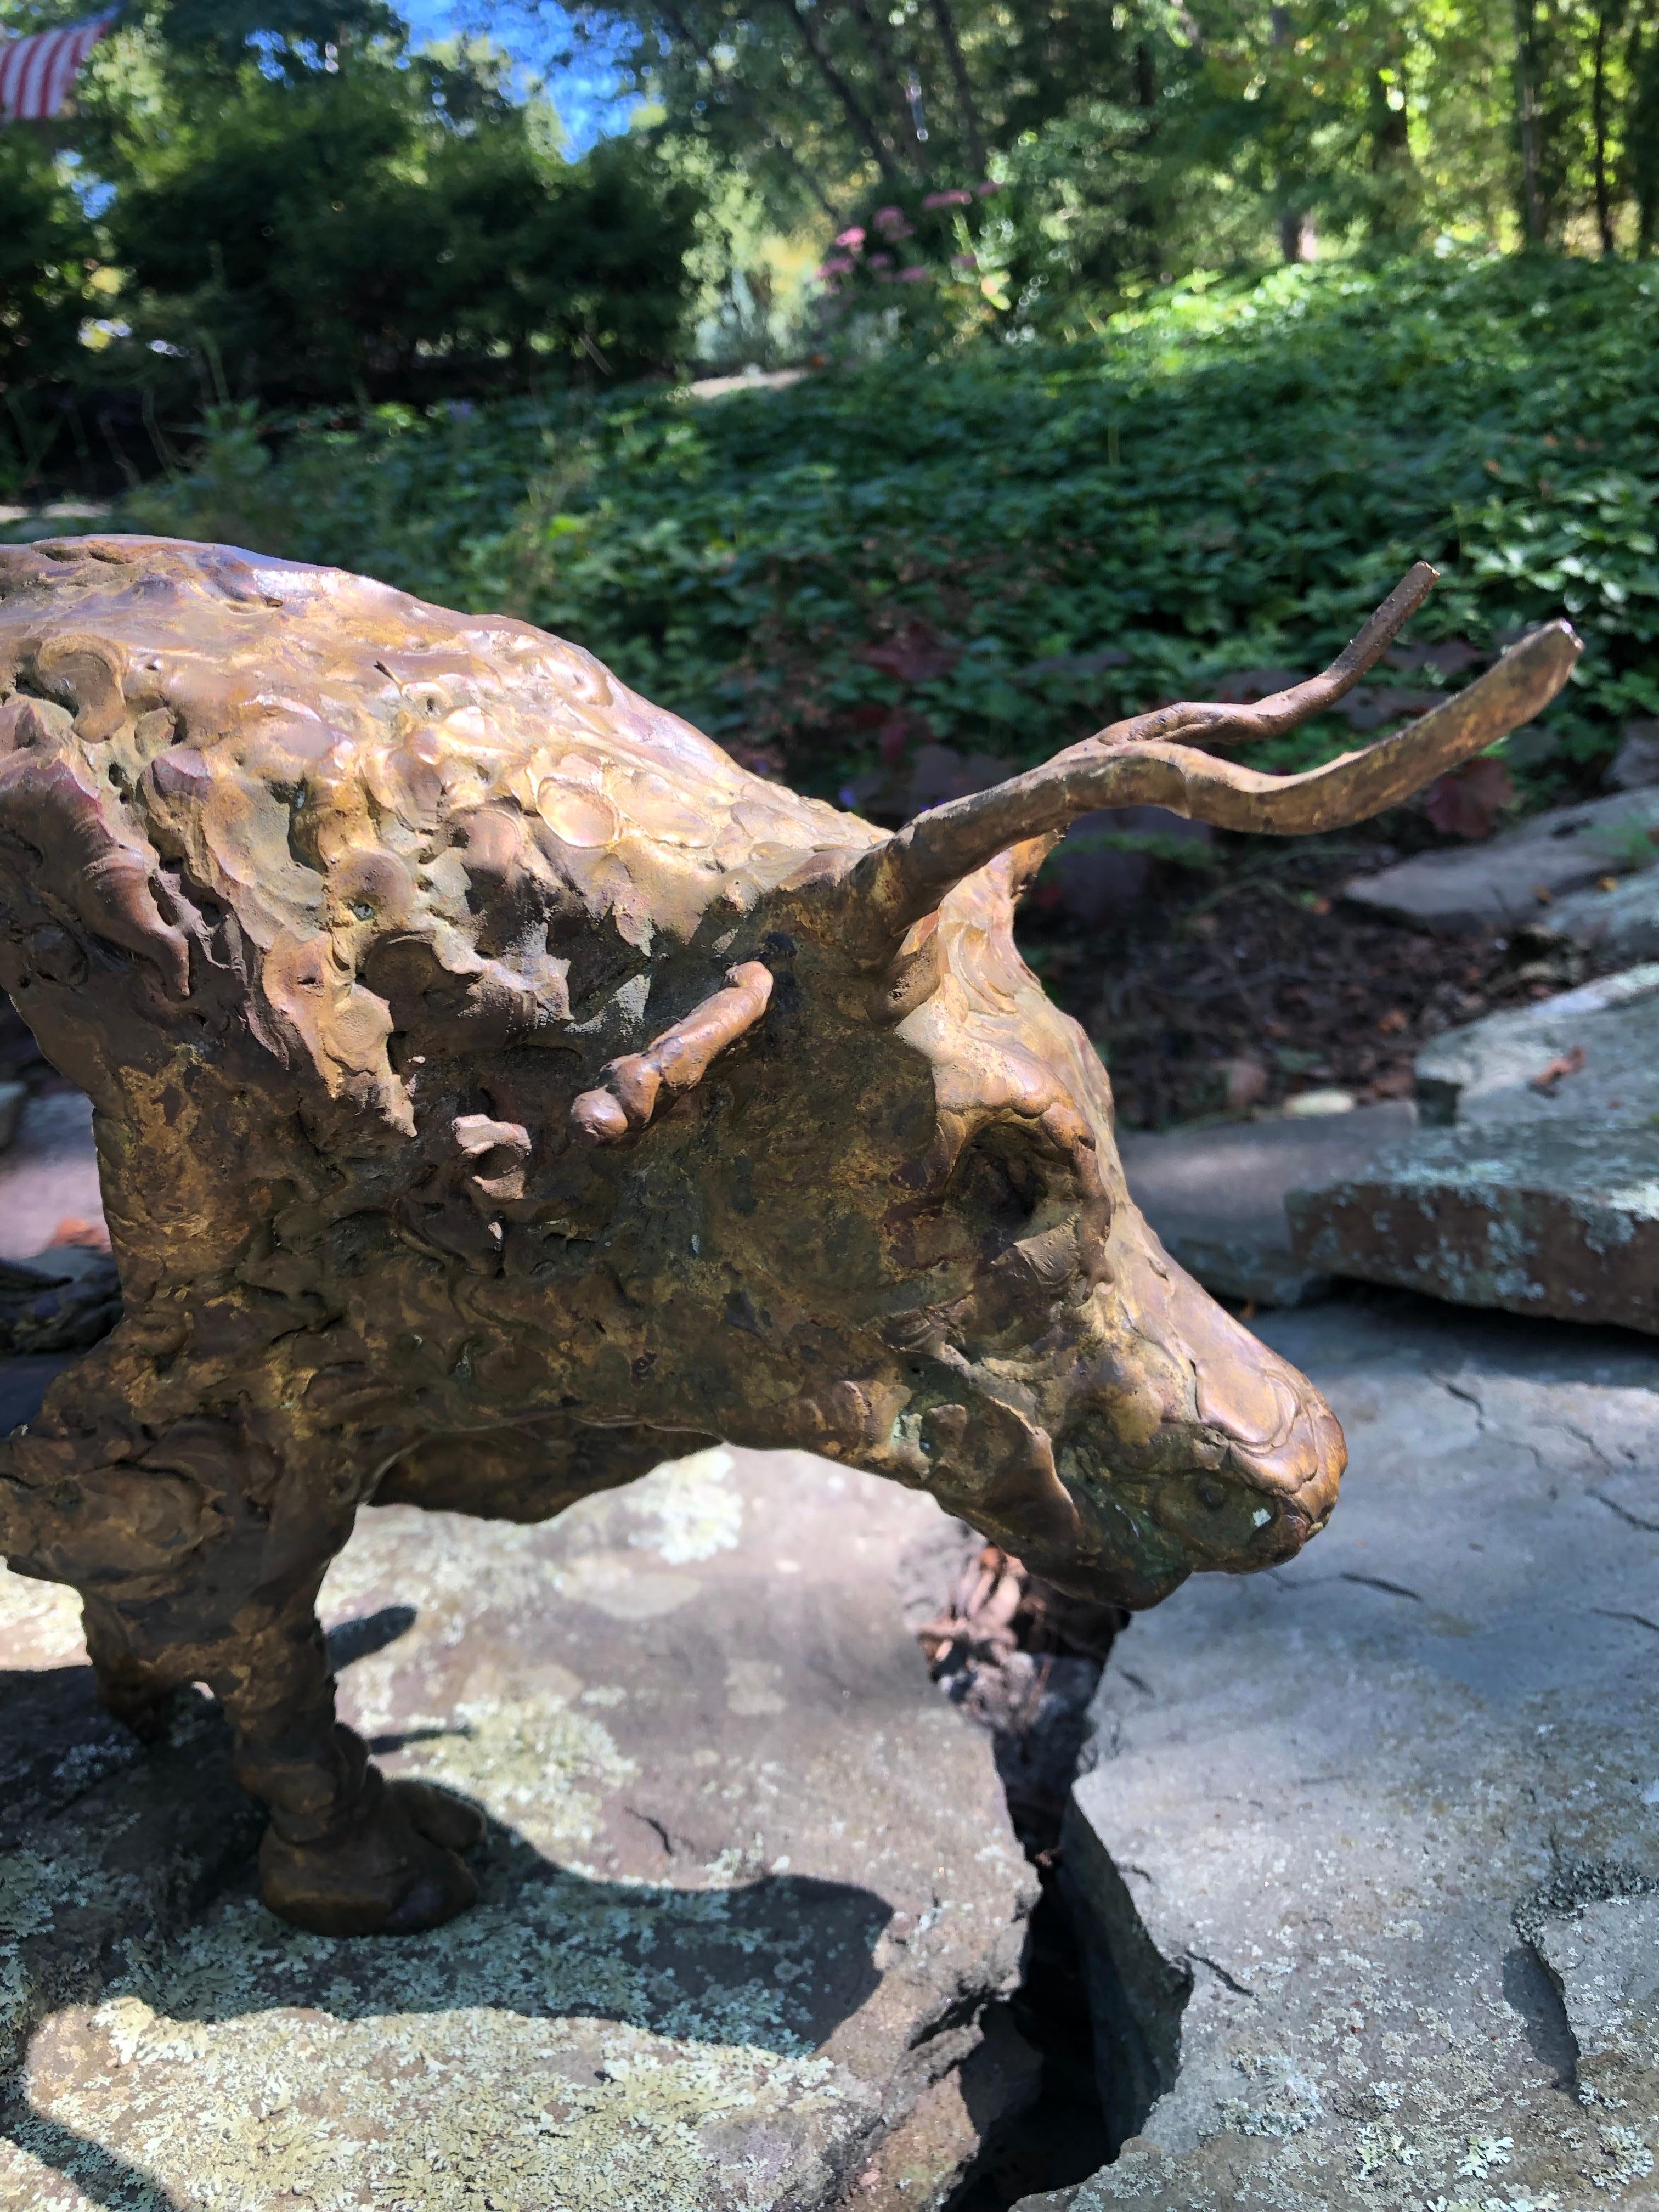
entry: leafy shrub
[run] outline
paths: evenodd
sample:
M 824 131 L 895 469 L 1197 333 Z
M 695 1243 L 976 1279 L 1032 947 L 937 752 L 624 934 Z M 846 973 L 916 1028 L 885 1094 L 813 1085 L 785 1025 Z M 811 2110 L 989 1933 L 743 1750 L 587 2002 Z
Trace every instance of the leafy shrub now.
M 115 128 L 108 165 L 119 181 L 106 223 L 137 295 L 135 352 L 158 341 L 178 355 L 204 356 L 228 396 L 256 394 L 269 406 L 523 384 L 530 373 L 629 378 L 671 365 L 689 301 L 696 195 L 639 139 L 610 141 L 569 165 L 538 141 L 536 114 L 508 101 L 489 70 L 367 43 L 328 66 L 225 61 L 155 118 L 135 110 Z
M 1341 644 L 1413 558 L 1431 558 L 1445 575 L 1413 635 L 1480 647 L 1565 611 L 1588 640 L 1581 675 L 1521 753 L 1564 776 L 1611 749 L 1624 716 L 1658 712 L 1659 269 L 1528 258 L 1504 261 L 1410 260 L 1370 273 L 1338 267 L 1286 270 L 1256 285 L 1176 288 L 1086 343 L 969 349 L 943 362 L 895 361 L 697 406 L 667 392 L 492 405 L 465 419 L 388 410 L 353 433 L 299 429 L 261 480 L 251 534 L 271 550 L 359 568 L 451 605 L 509 608 L 583 641 L 638 687 L 724 738 L 776 745 L 795 779 L 832 793 L 851 772 L 894 766 L 929 740 L 1006 758 L 1042 755 L 1125 710 L 1212 690 L 1231 672 L 1310 671 Z M 1303 764 L 1354 741 L 1334 719 L 1260 752 L 1267 764 Z M 192 535 L 202 490 L 188 477 L 146 503 L 144 520 Z
M 52 431 L 42 411 L 42 395 L 76 361 L 81 322 L 93 309 L 94 234 L 69 183 L 35 132 L 21 127 L 0 128 L 0 483 L 9 488 L 28 475 Z

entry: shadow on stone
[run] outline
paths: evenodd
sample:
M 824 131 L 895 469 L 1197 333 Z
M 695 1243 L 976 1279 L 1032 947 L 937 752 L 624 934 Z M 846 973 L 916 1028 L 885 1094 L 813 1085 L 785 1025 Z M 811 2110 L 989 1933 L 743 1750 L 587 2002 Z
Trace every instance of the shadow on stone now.
M 326 1643 L 331 1666 L 337 1671 L 383 1650 L 410 1632 L 417 1619 L 416 1608 L 410 1605 L 394 1604 L 378 1608 L 374 1613 L 347 1620 L 327 1632 Z
M 830 2212 L 863 2184 L 872 2160 L 893 2166 L 893 2211 L 945 2201 L 987 2137 L 1030 2097 L 1032 2057 L 1006 2017 L 1035 1890 L 985 1745 L 939 1698 L 892 1601 L 891 1562 L 938 1515 L 931 1501 L 823 1462 L 720 1449 L 695 1455 L 545 1524 L 511 1525 L 392 1506 L 364 1516 L 323 1592 L 343 1715 L 396 1773 L 438 1783 L 486 1811 L 478 1902 L 447 1928 L 409 1939 L 332 1942 L 287 1929 L 256 1901 L 257 1813 L 233 1784 L 221 1717 L 199 1690 L 176 1698 L 171 1741 L 141 1751 L 98 1712 L 69 1592 L 0 1576 L 8 1662 L 29 1674 L 0 1712 L 0 1823 L 13 1832 L 0 1872 L 0 2067 L 28 2060 L 0 2118 L 0 2198 L 52 2212 L 167 2212 L 203 2204 L 333 2201 L 348 2171 L 375 2203 L 461 2212 L 483 2192 L 507 2203 L 723 2212 L 763 2202 Z
M 407 1939 L 325 1939 L 288 1928 L 258 1904 L 253 1856 L 258 1817 L 230 1776 L 228 1733 L 210 1700 L 179 1698 L 173 1741 L 147 1752 L 100 1711 L 85 1666 L 0 1674 L 9 1763 L 0 1767 L 0 1844 L 16 1854 L 29 1887 L 11 1952 L 21 2002 L 9 2025 L 52 2083 L 52 2112 L 35 2110 L 18 2075 L 0 2087 L 0 2136 L 66 2181 L 79 2201 L 116 2212 L 175 2212 L 180 2199 L 144 2170 L 146 2057 L 173 2058 L 193 2039 L 198 2051 L 191 2103 L 167 2124 L 191 2130 L 201 2112 L 245 2112 L 248 2084 L 280 2082 L 295 2056 L 325 2066 L 366 2126 L 418 2069 L 443 2080 L 457 2045 L 472 2057 L 494 2041 L 522 2066 L 526 2027 L 545 2076 L 518 2084 L 534 2112 L 580 2105 L 618 2067 L 659 2065 L 673 2046 L 703 2045 L 721 2071 L 752 2071 L 768 2089 L 798 2097 L 820 2049 L 881 1984 L 873 1954 L 893 1914 L 883 1899 L 856 1885 L 775 1871 L 729 1887 L 684 1887 L 599 1878 L 551 1860 L 497 1818 L 470 1861 L 481 1883 L 479 1901 L 450 1926 Z M 384 1649 L 413 1626 L 415 1608 L 392 1605 L 337 1629 L 330 1644 L 338 1665 Z
M 81 2197 L 107 2212 L 182 2212 L 176 2199 L 139 2167 L 50 2119 L 32 2112 L 0 2120 L 0 2134 L 28 2153 L 40 2165 L 70 2181 Z
M 1557 2087 L 1571 2090 L 1576 2075 L 1578 2055 L 1560 1993 L 1530 1946 L 1521 1943 L 1504 1953 L 1501 1983 L 1504 1997 L 1523 2024 L 1526 2040 L 1534 2056 L 1553 2070 Z

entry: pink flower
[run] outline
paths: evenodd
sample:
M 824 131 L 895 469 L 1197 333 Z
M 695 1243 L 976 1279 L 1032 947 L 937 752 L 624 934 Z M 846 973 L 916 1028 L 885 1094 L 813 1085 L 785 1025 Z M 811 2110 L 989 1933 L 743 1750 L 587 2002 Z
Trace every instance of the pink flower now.
M 897 271 L 896 282 L 911 283 L 927 280 L 931 272 L 925 265 L 913 264 L 905 267 Z
M 854 269 L 855 264 L 851 256 L 830 256 L 819 267 L 817 273 L 822 278 L 842 276 L 850 272 Z
M 971 252 L 957 253 L 951 257 L 951 267 L 966 273 L 971 273 L 977 269 L 976 257 Z
M 1000 184 L 994 180 L 988 179 L 981 182 L 975 187 L 975 195 L 983 198 L 994 195 L 1002 189 Z
M 928 193 L 922 201 L 923 209 L 930 210 L 971 204 L 973 195 L 967 190 L 957 188 Z
M 884 230 L 894 225 L 902 223 L 905 219 L 902 209 L 896 205 L 889 205 L 875 210 L 873 220 L 877 226 Z
M 853 227 L 836 235 L 834 242 L 836 246 L 849 248 L 855 252 L 861 247 L 865 242 L 866 234 L 861 227 Z
M 868 266 L 878 270 L 890 269 L 893 264 L 893 256 L 884 252 L 877 252 L 869 257 Z

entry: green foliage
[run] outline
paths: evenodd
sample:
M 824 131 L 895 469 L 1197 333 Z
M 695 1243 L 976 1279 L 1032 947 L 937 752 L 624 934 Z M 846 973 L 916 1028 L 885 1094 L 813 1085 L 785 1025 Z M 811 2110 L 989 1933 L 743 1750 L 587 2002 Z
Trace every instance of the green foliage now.
M 1332 250 L 1384 258 L 1441 235 L 1479 246 L 1534 242 L 1612 253 L 1659 240 L 1659 0 L 1060 0 L 1010 9 L 999 0 L 903 0 L 893 9 L 795 0 L 598 0 L 585 19 L 625 42 L 641 91 L 661 106 L 669 137 L 707 149 L 765 198 L 779 227 L 806 222 L 820 240 L 870 225 L 878 206 L 899 205 L 915 225 L 909 280 L 893 268 L 830 269 L 830 336 L 849 353 L 896 329 L 939 346 L 991 328 L 1023 339 L 1085 329 L 1152 285 L 1201 267 L 1237 271 Z M 929 195 L 980 187 L 988 177 L 1005 188 L 994 222 L 929 226 L 915 220 Z
M 27 436 L 33 415 L 32 395 L 63 374 L 76 356 L 81 321 L 92 309 L 94 240 L 67 175 L 37 135 L 22 128 L 0 129 L 0 438 Z M 0 443 L 0 476 L 4 474 L 4 443 Z
M 237 14 L 234 28 L 264 19 L 258 57 L 227 37 L 198 44 L 191 27 L 200 0 L 173 0 L 151 33 L 162 96 L 108 116 L 105 161 L 118 187 L 106 221 L 115 253 L 131 276 L 137 340 L 206 359 L 226 389 L 289 404 L 475 386 L 523 384 L 531 374 L 629 376 L 665 368 L 673 359 L 686 307 L 696 198 L 641 142 L 617 140 L 571 165 L 549 152 L 536 111 L 513 103 L 486 56 L 409 57 L 396 40 L 362 34 L 343 44 L 315 45 L 327 14 L 305 0 Z
M 1658 711 L 1659 270 L 1526 258 L 1401 261 L 1377 271 L 1288 269 L 1258 284 L 1177 287 L 1089 342 L 1062 348 L 975 349 L 943 364 L 902 360 L 699 406 L 667 394 L 492 407 L 463 420 L 386 412 L 358 434 L 300 431 L 260 480 L 246 536 L 274 550 L 364 568 L 441 602 L 513 610 L 584 642 L 639 688 L 724 738 L 778 744 L 793 777 L 822 791 L 927 737 L 969 750 L 1035 757 L 1129 709 L 1211 691 L 1229 670 L 1311 669 L 1341 644 L 1413 558 L 1431 558 L 1445 575 L 1413 635 L 1493 642 L 1565 611 L 1587 639 L 1582 676 L 1551 711 L 1558 774 L 1611 749 L 1622 716 Z M 142 523 L 195 535 L 206 511 L 226 525 L 222 477 L 183 480 L 142 509 Z M 1334 720 L 1259 753 L 1270 765 L 1304 764 L 1353 741 Z

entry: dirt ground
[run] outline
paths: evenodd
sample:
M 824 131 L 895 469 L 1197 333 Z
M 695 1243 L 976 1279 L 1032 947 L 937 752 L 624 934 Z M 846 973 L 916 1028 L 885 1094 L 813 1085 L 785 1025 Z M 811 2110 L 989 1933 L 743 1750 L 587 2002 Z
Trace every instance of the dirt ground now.
M 1109 1066 L 1121 1124 L 1143 1128 L 1276 1106 L 1305 1089 L 1344 1088 L 1361 1103 L 1411 1095 L 1413 1056 L 1433 1036 L 1494 1010 L 1547 997 L 1582 978 L 1582 969 L 1521 933 L 1513 939 L 1480 933 L 1437 938 L 1368 918 L 1340 900 L 1343 883 L 1385 866 L 1425 838 L 1395 817 L 1396 843 L 1348 835 L 1280 846 L 1260 840 L 1218 839 L 1202 868 L 1160 864 L 1156 878 L 1117 920 L 1081 925 L 1041 888 L 1019 920 L 1021 946 L 1055 999 L 1083 1024 Z

